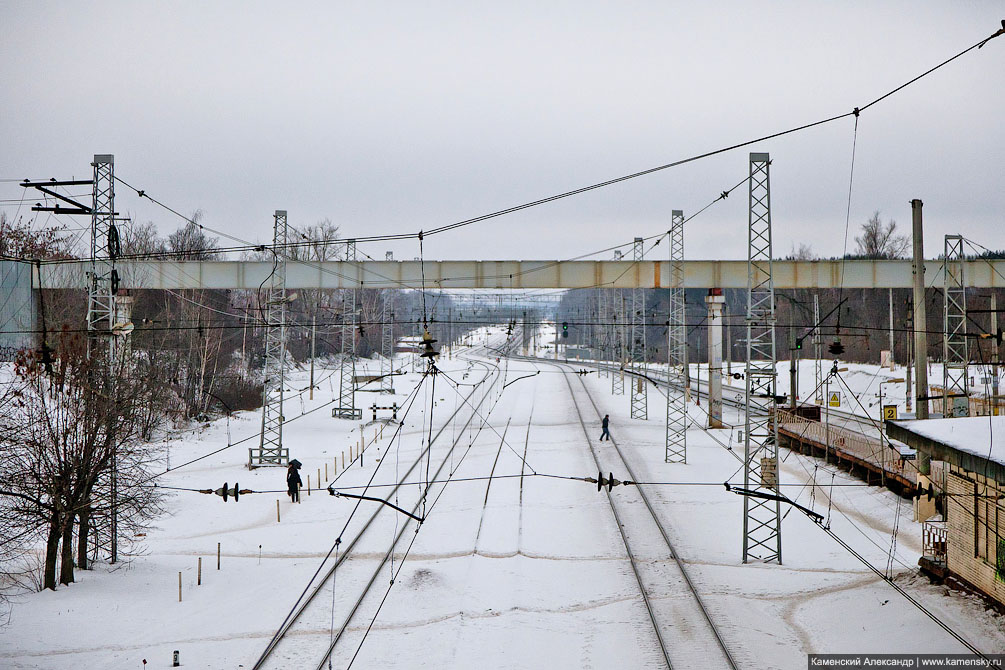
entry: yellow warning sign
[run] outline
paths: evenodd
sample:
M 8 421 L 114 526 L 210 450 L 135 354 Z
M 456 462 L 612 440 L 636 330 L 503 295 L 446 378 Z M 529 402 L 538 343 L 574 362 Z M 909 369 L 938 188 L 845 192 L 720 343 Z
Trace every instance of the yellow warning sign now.
M 840 407 L 841 403 L 841 394 L 839 391 L 829 392 L 828 399 L 828 405 L 831 407 Z
M 883 420 L 897 420 L 898 416 L 898 410 L 897 405 L 883 405 Z

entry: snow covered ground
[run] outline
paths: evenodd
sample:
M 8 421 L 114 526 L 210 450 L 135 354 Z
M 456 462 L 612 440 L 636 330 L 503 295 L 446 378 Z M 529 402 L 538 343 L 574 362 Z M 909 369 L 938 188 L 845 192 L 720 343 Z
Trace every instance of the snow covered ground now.
M 332 378 L 308 401 L 305 374 L 292 373 L 283 439 L 315 488 L 319 469 L 331 479 L 338 458 L 338 489 L 357 494 L 372 476 L 374 485 L 392 484 L 421 453 L 423 439 L 443 428 L 427 462 L 451 482 L 430 487 L 424 524 L 408 527 L 391 564 L 378 569 L 376 585 L 336 648 L 332 666 L 368 668 L 645 668 L 662 666 L 663 660 L 606 499 L 592 484 L 563 478 L 596 475 L 563 371 L 550 364 L 502 360 L 496 372 L 494 352 L 472 347 L 439 362 L 446 376 L 420 385 L 397 440 L 388 426 L 354 465 L 342 470 L 341 454 L 360 441 L 360 423 L 331 418 Z M 170 667 L 172 650 L 179 650 L 183 668 L 251 668 L 319 566 L 332 566 L 328 551 L 348 520 L 341 551 L 377 503 L 355 501 L 305 489 L 299 505 L 282 493 L 252 493 L 235 502 L 188 491 L 171 491 L 166 513 L 140 542 L 141 553 L 118 565 L 78 573 L 78 582 L 53 592 L 23 594 L 14 601 L 8 625 L 0 629 L 0 668 L 115 668 Z M 740 563 L 742 498 L 726 491 L 721 482 L 742 480 L 734 451 L 735 431 L 688 432 L 688 465 L 664 463 L 664 398 L 650 391 L 648 420 L 629 420 L 629 397 L 610 395 L 610 381 L 592 373 L 583 378 L 601 414 L 610 413 L 614 435 L 649 494 L 741 668 L 803 668 L 808 653 L 871 652 L 964 652 L 961 645 L 797 510 L 787 510 L 783 525 L 783 565 Z M 810 459 L 782 450 L 781 479 L 789 496 L 825 515 L 837 535 L 883 572 L 890 558 L 897 582 L 946 623 L 985 652 L 1005 652 L 1005 623 L 975 600 L 930 584 L 914 574 L 921 548 L 920 526 L 911 522 L 910 503 Z M 290 635 L 267 667 L 313 667 L 407 518 L 383 507 L 376 524 L 322 592 L 310 621 Z M 159 477 L 162 486 L 201 489 L 239 481 L 242 488 L 272 492 L 285 488 L 283 470 L 245 468 L 252 439 Z M 260 416 L 249 411 L 170 439 L 170 460 L 174 467 L 257 432 Z M 395 377 L 396 396 L 360 393 L 356 405 L 408 403 L 421 374 Z M 423 464 L 391 501 L 408 510 L 422 499 Z M 656 540 L 636 548 L 641 562 L 660 564 L 669 558 Z M 657 603 L 685 597 L 670 583 L 649 593 Z M 597 438 L 600 417 L 580 395 L 580 410 Z M 505 334 L 496 328 L 488 342 L 498 348 Z M 370 488 L 369 495 L 388 495 L 389 487 Z M 198 557 L 202 559 L 202 585 L 196 585 Z M 363 439 L 373 441 L 375 426 L 366 426 Z M 178 572 L 182 574 L 183 601 L 178 603 Z M 680 667 L 710 667 L 697 660 Z M 603 455 L 611 446 L 593 442 Z M 223 556 L 216 570 L 217 543 Z M 701 622 L 679 621 L 683 629 Z

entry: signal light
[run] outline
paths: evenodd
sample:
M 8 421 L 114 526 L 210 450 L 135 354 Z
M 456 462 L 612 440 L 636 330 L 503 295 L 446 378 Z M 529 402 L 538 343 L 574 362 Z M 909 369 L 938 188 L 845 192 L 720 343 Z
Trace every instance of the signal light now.
M 568 338 L 568 323 L 563 321 L 562 326 L 562 331 L 563 329 L 562 336 L 564 338 Z

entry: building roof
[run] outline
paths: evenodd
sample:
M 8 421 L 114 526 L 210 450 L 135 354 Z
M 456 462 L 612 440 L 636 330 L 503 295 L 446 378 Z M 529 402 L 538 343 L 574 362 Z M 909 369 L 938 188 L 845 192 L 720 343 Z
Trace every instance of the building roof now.
M 886 421 L 889 436 L 902 441 L 935 459 L 952 463 L 969 471 L 984 474 L 1005 484 L 1005 416 L 983 416 L 979 417 L 900 421 Z

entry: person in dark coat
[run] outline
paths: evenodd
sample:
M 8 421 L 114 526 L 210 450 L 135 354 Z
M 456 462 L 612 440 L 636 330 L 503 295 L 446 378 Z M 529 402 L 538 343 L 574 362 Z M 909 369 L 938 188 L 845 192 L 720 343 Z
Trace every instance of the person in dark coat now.
M 610 441 L 609 424 L 609 415 L 605 415 L 602 421 L 602 433 L 599 440 L 603 441 L 606 435 L 608 441 Z
M 298 461 L 294 461 L 290 463 L 287 474 L 288 495 L 290 496 L 292 502 L 299 502 L 299 492 L 302 482 L 299 472 L 299 467 L 300 465 Z

